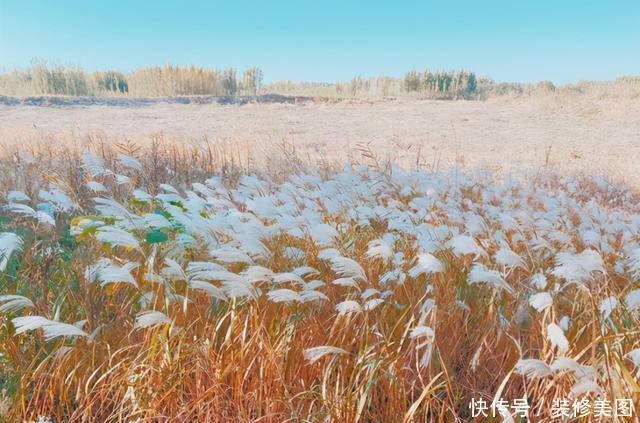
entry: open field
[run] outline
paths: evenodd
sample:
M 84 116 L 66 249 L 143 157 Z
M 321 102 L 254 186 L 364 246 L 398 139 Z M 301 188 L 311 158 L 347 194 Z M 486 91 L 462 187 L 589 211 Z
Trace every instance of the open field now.
M 571 422 L 609 421 L 618 400 L 640 404 L 640 104 L 629 99 L 546 96 L 484 101 L 353 101 L 292 104 L 165 104 L 114 106 L 0 106 L 0 421 L 99 422 L 141 421 L 282 422 L 469 422 L 525 420 L 513 405 L 525 399 L 531 421 L 555 421 L 559 412 L 553 400 L 567 400 Z M 638 407 L 626 421 L 637 421 Z
M 148 143 L 152 135 L 163 132 L 166 139 L 181 144 L 206 138 L 238 151 L 245 159 L 250 156 L 259 161 L 284 139 L 302 158 L 313 162 L 322 158 L 332 161 L 347 161 L 356 144 L 366 143 L 383 158 L 389 157 L 404 164 L 415 165 L 417 159 L 424 165 L 444 167 L 456 163 L 472 167 L 481 166 L 503 171 L 533 168 L 548 164 L 564 173 L 604 174 L 613 179 L 640 186 L 640 101 L 636 98 L 620 98 L 549 95 L 514 98 L 498 98 L 487 101 L 347 101 L 335 103 L 275 104 L 251 104 L 242 106 L 163 104 L 135 107 L 94 106 L 80 107 L 46 107 L 0 106 L 0 138 L 3 147 L 53 136 L 54 143 L 79 143 L 83 135 L 93 134 L 130 139 L 137 143 Z

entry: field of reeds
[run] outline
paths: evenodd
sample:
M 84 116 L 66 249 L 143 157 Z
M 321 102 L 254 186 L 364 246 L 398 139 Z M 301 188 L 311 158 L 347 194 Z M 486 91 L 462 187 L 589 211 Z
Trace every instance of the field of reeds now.
M 224 151 L 100 144 L 87 146 L 86 151 L 25 150 L 0 160 L 0 421 L 106 422 L 136 421 L 381 422 L 527 421 L 512 405 L 526 400 L 529 421 L 612 421 L 616 400 L 627 399 L 637 406 L 634 414 L 618 421 L 636 421 L 640 394 L 640 196 L 637 191 L 597 177 L 572 177 L 545 170 L 508 177 L 472 169 L 402 168 L 362 147 L 348 164 L 305 165 L 292 154 L 262 167 L 239 162 Z M 480 400 L 492 405 L 478 415 Z

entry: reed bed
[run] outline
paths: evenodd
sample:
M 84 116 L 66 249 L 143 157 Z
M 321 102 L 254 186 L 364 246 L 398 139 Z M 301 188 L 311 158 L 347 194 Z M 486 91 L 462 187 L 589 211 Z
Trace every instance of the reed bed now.
M 500 408 L 498 401 L 527 400 L 531 421 L 553 421 L 553 400 L 588 401 L 640 400 L 640 198 L 635 191 L 597 177 L 562 176 L 547 170 L 510 177 L 472 169 L 403 168 L 377 158 L 363 146 L 348 164 L 306 164 L 288 149 L 269 164 L 258 166 L 226 150 L 181 148 L 170 151 L 159 143 L 143 148 L 125 143 L 112 147 L 97 142 L 85 144 L 85 150 L 13 151 L 0 163 L 0 367 L 1 413 L 6 421 L 107 422 L 133 421 L 378 422 L 526 421 L 524 417 Z M 479 399 L 499 405 L 496 418 L 475 415 L 470 404 Z M 592 410 L 590 415 L 564 417 L 565 421 L 611 421 Z

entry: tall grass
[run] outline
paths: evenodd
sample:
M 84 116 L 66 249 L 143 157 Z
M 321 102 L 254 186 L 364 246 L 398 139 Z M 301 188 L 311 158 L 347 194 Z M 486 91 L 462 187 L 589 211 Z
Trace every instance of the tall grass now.
M 211 69 L 192 66 L 184 67 L 167 65 L 162 67 L 144 67 L 127 73 L 112 71 L 87 72 L 75 67 L 50 67 L 45 63 L 38 63 L 25 70 L 16 70 L 0 75 L 0 94 L 21 96 L 42 95 L 97 96 L 123 96 L 146 97 L 194 95 L 254 95 L 261 89 L 262 75 L 260 69 L 254 67 L 246 70 L 238 77 L 236 69 Z
M 40 95 L 158 97 L 200 95 L 223 96 L 252 96 L 268 93 L 296 96 L 339 98 L 386 98 L 390 97 L 434 99 L 484 99 L 501 96 L 515 96 L 545 94 L 591 94 L 600 97 L 640 98 L 640 82 L 637 76 L 620 77 L 613 81 L 583 81 L 556 88 L 548 80 L 538 84 L 516 83 L 500 83 L 469 71 L 408 71 L 402 78 L 387 76 L 366 78 L 358 75 L 349 81 L 327 83 L 278 81 L 263 85 L 263 73 L 258 67 L 251 67 L 239 73 L 235 68 L 217 69 L 188 66 L 143 67 L 130 72 L 105 71 L 87 72 L 77 67 L 49 66 L 45 63 L 37 63 L 28 68 L 0 74 L 0 95 L 19 96 L 31 96 Z
M 114 148 L 95 139 L 84 151 L 19 151 L 2 162 L 1 250 L 7 260 L 0 277 L 0 390 L 6 402 L 5 419 L 12 421 L 46 416 L 63 421 L 471 421 L 470 399 L 526 398 L 539 419 L 550 419 L 552 399 L 640 399 L 640 286 L 640 198 L 635 192 L 597 178 L 563 177 L 547 172 L 503 180 L 483 171 L 403 169 L 380 159 L 363 147 L 345 167 L 310 168 L 285 150 L 287 168 L 254 167 L 223 148 L 168 148 L 159 140 L 146 149 L 123 143 Z

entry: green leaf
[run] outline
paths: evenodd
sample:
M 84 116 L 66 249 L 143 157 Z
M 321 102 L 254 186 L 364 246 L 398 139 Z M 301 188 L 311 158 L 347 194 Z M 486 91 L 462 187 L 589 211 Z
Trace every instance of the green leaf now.
M 184 211 L 187 211 L 186 207 L 183 205 L 182 201 L 176 200 L 172 200 L 168 202 L 170 203 L 169 204 L 173 205 L 179 208 Z
M 154 230 L 146 233 L 145 239 L 148 244 L 160 243 L 168 241 L 168 237 L 165 233 L 158 229 Z
M 158 207 L 156 207 L 154 211 L 155 214 L 158 214 L 163 216 L 169 220 L 174 217 L 173 216 L 173 215 L 167 211 L 162 209 Z

